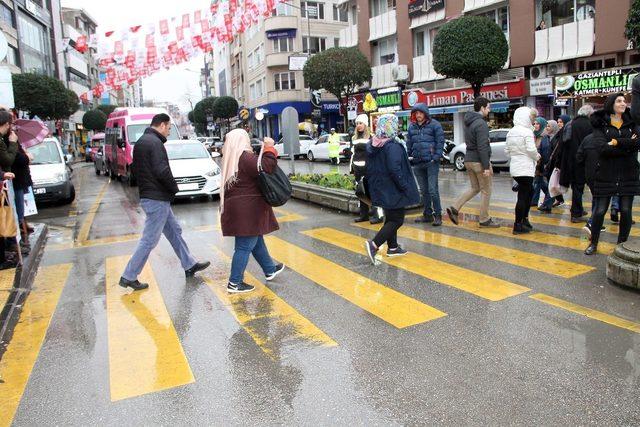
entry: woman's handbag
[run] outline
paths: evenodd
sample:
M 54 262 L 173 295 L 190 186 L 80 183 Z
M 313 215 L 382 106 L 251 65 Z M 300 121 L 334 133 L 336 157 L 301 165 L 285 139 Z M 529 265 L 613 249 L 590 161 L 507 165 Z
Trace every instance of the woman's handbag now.
M 356 182 L 356 186 L 355 193 L 359 200 L 363 203 L 369 206 L 372 206 L 372 202 L 369 191 L 365 175 Z
M 261 163 L 264 150 L 261 150 L 257 163 L 258 173 L 258 181 L 259 187 L 267 203 L 275 208 L 283 205 L 291 198 L 292 192 L 291 184 L 286 174 L 277 166 L 273 172 L 274 173 L 268 173 L 263 170 Z
M 5 183 L 0 192 L 0 237 L 16 237 L 18 231 L 16 219 L 9 194 L 9 192 Z
M 552 197 L 556 197 L 567 192 L 568 188 L 561 186 L 559 182 L 560 178 L 560 169 L 555 168 L 552 173 L 549 182 L 549 192 Z

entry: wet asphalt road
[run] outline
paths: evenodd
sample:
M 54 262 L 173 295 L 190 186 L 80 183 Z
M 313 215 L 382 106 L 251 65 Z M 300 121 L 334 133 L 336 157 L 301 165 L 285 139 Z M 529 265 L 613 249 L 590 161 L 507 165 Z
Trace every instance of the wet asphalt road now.
M 585 257 L 580 250 L 587 246 L 579 228 L 568 223 L 568 211 L 559 208 L 553 215 L 531 217 L 537 232 L 526 240 L 513 238 L 506 227 L 492 234 L 478 231 L 472 214 L 460 228 L 447 223 L 440 229 L 408 222 L 400 241 L 413 255 L 370 266 L 361 243 L 375 231 L 352 226 L 352 216 L 293 201 L 277 212 L 282 228 L 267 241 L 273 256 L 291 267 L 267 287 L 260 285 L 254 294 L 229 297 L 224 290 L 233 243 L 218 232 L 217 201 L 179 201 L 173 206 L 193 253 L 214 264 L 199 277 L 187 281 L 165 238 L 152 255 L 144 277 L 152 282 L 150 291 L 132 295 L 115 285 L 143 227 L 144 216 L 137 204 L 136 190 L 96 175 L 87 164 L 74 168 L 78 199 L 73 205 L 44 208 L 36 220 L 50 225 L 50 236 L 36 284 L 0 364 L 0 413 L 7 414 L 0 424 L 29 425 L 420 425 L 574 424 L 631 425 L 640 424 L 640 294 L 608 284 L 604 274 L 606 255 Z M 495 178 L 493 212 L 507 224 L 515 197 L 507 174 Z M 440 193 L 445 201 L 465 190 L 465 175 L 449 171 L 441 173 Z M 266 283 L 258 266 L 252 259 L 248 271 L 258 283 Z M 614 233 L 604 233 L 603 242 L 616 242 Z M 477 203 L 464 210 L 473 213 Z

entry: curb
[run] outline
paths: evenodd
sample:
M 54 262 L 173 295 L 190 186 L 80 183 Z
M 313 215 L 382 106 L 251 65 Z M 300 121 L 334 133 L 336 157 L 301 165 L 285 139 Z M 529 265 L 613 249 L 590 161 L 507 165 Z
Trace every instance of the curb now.
M 23 265 L 18 267 L 15 272 L 13 288 L 5 306 L 1 308 L 0 315 L 0 349 L 0 357 L 4 350 L 4 346 L 17 320 L 17 316 L 24 301 L 28 295 L 35 276 L 41 261 L 48 231 L 47 224 L 32 224 L 35 231 L 29 238 L 31 246 L 31 254 L 23 259 Z

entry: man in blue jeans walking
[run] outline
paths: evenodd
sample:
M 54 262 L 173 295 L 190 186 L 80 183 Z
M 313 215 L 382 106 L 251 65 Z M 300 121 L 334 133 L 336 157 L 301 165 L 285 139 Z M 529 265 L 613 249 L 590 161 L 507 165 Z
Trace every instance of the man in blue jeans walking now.
M 430 223 L 434 226 L 442 226 L 442 211 L 438 185 L 438 177 L 445 141 L 444 132 L 440 123 L 430 117 L 428 107 L 422 103 L 418 103 L 412 108 L 411 123 L 408 128 L 407 147 L 408 154 L 412 162 L 414 175 L 417 179 L 422 195 L 424 207 L 423 216 L 416 219 L 416 223 Z
M 120 286 L 140 290 L 148 288 L 148 284 L 139 282 L 138 277 L 147 261 L 151 251 L 156 247 L 162 234 L 167 238 L 173 249 L 180 259 L 186 277 L 192 277 L 196 272 L 206 269 L 211 262 L 198 263 L 192 256 L 182 236 L 182 230 L 172 211 L 170 204 L 179 190 L 171 171 L 166 150 L 164 146 L 171 129 L 171 118 L 166 114 L 158 114 L 152 118 L 151 127 L 147 128 L 135 145 L 133 155 L 134 161 L 132 167 L 139 186 L 140 204 L 146 215 L 146 219 L 142 237 L 119 282 Z

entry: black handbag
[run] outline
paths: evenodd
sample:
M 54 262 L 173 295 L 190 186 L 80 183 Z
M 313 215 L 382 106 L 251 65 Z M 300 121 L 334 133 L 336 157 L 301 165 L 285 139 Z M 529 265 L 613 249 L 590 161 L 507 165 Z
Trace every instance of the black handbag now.
M 369 191 L 365 175 L 356 182 L 356 186 L 355 193 L 359 200 L 366 205 L 371 206 L 372 202 Z
M 258 170 L 258 184 L 263 196 L 268 204 L 274 207 L 278 207 L 283 205 L 291 198 L 292 192 L 292 188 L 289 180 L 286 174 L 277 165 L 273 173 L 268 173 L 264 171 L 261 164 L 262 160 L 263 151 L 259 154 L 257 166 Z

